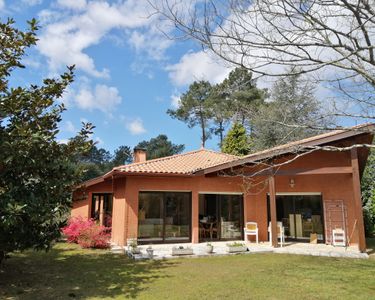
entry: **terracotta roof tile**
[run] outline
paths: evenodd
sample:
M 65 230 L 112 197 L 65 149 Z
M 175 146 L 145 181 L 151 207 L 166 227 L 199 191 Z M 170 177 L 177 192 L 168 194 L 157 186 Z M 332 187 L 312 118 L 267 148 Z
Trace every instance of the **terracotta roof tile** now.
M 240 157 L 205 149 L 198 150 L 157 159 L 149 160 L 144 162 L 134 163 L 128 165 L 124 165 L 114 168 L 114 170 L 125 173 L 134 174 L 174 174 L 189 175 L 203 169 L 224 163 L 237 160 Z

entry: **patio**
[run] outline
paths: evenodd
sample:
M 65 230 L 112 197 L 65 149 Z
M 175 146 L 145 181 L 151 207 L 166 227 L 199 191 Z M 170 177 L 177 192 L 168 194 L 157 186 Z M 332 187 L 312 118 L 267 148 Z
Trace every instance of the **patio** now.
M 251 243 L 245 243 L 249 251 L 238 253 L 228 253 L 227 248 L 228 241 L 210 242 L 210 244 L 214 246 L 213 253 L 209 254 L 205 251 L 206 243 L 201 243 L 195 244 L 191 243 L 175 244 L 165 244 L 143 245 L 139 245 L 142 254 L 134 255 L 133 259 L 147 259 L 148 257 L 146 249 L 151 246 L 154 251 L 153 259 L 166 259 L 182 257 L 203 257 L 212 256 L 235 255 L 243 254 L 245 255 L 257 253 L 270 253 L 287 254 L 304 255 L 317 256 L 334 257 L 357 258 L 367 259 L 369 257 L 367 253 L 363 253 L 359 252 L 357 247 L 335 247 L 330 245 L 290 242 L 285 243 L 283 247 L 273 248 L 269 242 Z M 193 250 L 193 255 L 172 256 L 172 247 L 180 247 L 178 246 L 188 247 Z M 128 247 L 122 247 L 114 246 L 112 252 L 119 253 L 123 253 Z M 238 240 L 237 243 L 244 243 L 244 241 Z

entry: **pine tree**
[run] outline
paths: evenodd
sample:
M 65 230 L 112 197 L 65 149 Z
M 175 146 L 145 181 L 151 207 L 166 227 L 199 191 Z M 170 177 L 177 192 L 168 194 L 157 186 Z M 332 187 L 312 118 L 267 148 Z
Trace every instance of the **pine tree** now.
M 241 156 L 246 155 L 250 152 L 251 147 L 251 143 L 249 142 L 249 138 L 243 125 L 239 123 L 234 123 L 232 127 L 228 132 L 225 138 L 224 139 L 222 147 L 222 152 L 230 154 L 235 155 Z

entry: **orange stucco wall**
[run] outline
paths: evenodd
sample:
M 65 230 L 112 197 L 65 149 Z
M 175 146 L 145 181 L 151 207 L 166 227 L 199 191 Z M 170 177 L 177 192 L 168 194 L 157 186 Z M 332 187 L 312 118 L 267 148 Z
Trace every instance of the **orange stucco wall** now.
M 244 192 L 244 221 L 257 221 L 260 232 L 259 241 L 264 241 L 268 240 L 267 229 L 267 194 L 269 190 L 266 177 L 258 177 L 253 180 L 244 180 L 242 176 L 236 177 L 207 176 L 184 177 L 176 176 L 172 177 L 152 176 L 128 176 L 124 178 L 119 178 L 106 182 L 89 187 L 86 192 L 88 196 L 86 203 L 79 201 L 74 204 L 71 215 L 78 215 L 87 216 L 90 206 L 91 195 L 95 192 L 113 192 L 113 206 L 112 241 L 117 244 L 122 245 L 126 244 L 126 239 L 136 237 L 138 229 L 138 196 L 140 191 L 188 191 L 192 193 L 192 242 L 198 242 L 198 210 L 198 194 L 206 192 Z M 355 221 L 355 215 L 353 199 L 353 182 L 351 174 L 276 176 L 276 194 L 289 192 L 296 193 L 321 193 L 323 200 L 343 200 L 347 207 L 348 229 L 352 236 L 351 243 L 355 245 L 358 241 L 358 231 L 353 228 Z M 284 170 L 304 168 L 314 168 L 351 166 L 350 153 L 317 152 L 301 157 L 285 166 L 280 167 Z M 292 177 L 296 183 L 293 188 L 288 185 Z

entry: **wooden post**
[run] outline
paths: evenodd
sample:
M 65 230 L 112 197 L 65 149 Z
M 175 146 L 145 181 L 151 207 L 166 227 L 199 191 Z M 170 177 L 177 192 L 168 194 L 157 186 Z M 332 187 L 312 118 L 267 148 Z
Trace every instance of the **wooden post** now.
M 277 228 L 277 224 L 276 205 L 276 200 L 275 183 L 275 179 L 273 175 L 269 178 L 269 184 L 270 204 L 271 226 L 271 236 L 272 238 L 271 243 L 273 247 L 278 247 Z
M 366 244 L 364 228 L 363 214 L 362 205 L 361 195 L 360 180 L 359 169 L 358 156 L 358 152 L 357 148 L 352 148 L 351 151 L 352 176 L 353 184 L 353 191 L 355 211 L 355 216 L 357 220 L 356 224 L 357 228 L 358 236 L 358 247 L 361 252 L 366 252 Z
M 101 196 L 98 196 L 100 200 L 99 201 L 99 221 L 100 225 L 104 225 L 104 195 L 99 195 Z
M 192 193 L 192 200 L 191 218 L 192 231 L 191 229 L 192 235 L 192 243 L 199 243 L 199 196 L 198 192 L 193 190 Z

